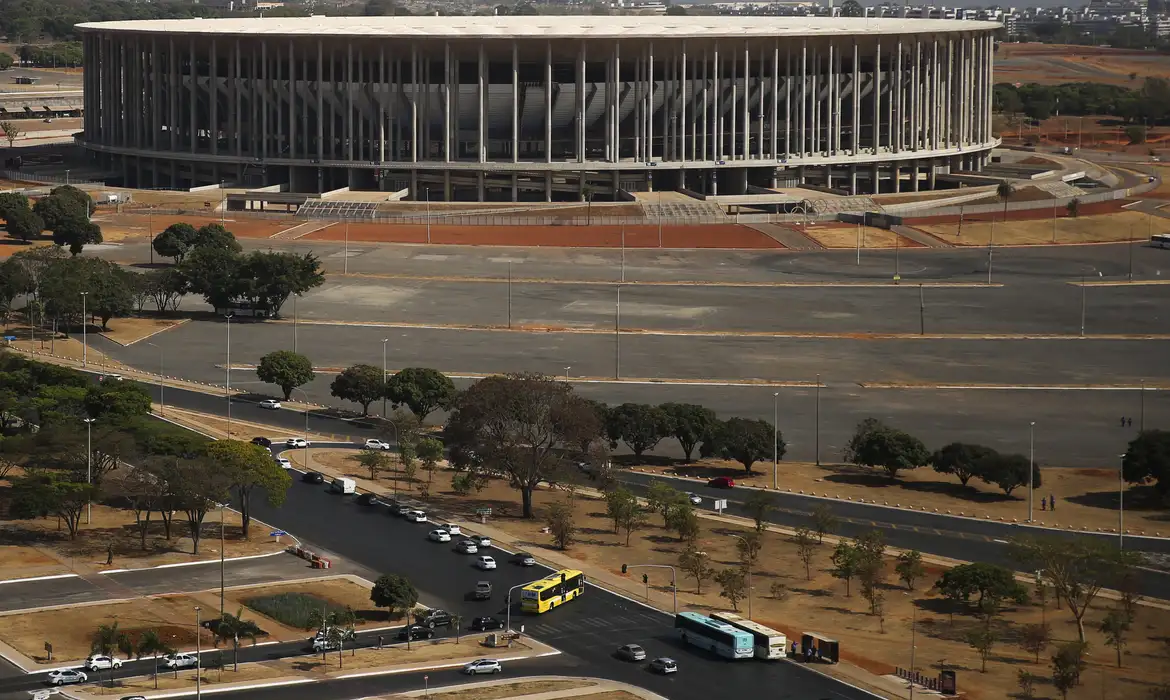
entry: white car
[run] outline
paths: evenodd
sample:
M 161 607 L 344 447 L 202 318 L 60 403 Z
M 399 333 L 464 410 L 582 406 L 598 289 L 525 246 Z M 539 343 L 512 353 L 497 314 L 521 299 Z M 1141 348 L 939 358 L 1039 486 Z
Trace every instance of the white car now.
M 423 523 L 427 522 L 427 517 L 426 513 L 420 510 L 412 510 L 405 515 L 406 519 L 412 522 L 419 523 Z
M 692 492 L 687 492 L 686 494 L 689 499 L 690 503 L 697 506 L 702 504 L 702 498 L 698 495 Z
M 260 408 L 273 410 L 280 409 L 282 405 L 280 401 L 269 399 L 262 401 L 258 404 Z
M 367 439 L 364 444 L 364 448 L 374 450 L 387 450 L 391 449 L 389 443 L 378 439 Z
M 492 546 L 492 542 L 490 538 L 485 536 L 473 535 L 469 538 L 480 548 L 489 548 Z
M 429 531 L 428 538 L 430 540 L 443 543 L 450 542 L 451 538 L 447 530 L 440 529 Z
M 439 527 L 447 532 L 451 535 L 462 535 L 462 532 L 460 526 L 455 524 L 449 523 L 444 523 L 439 525 Z
M 493 557 L 489 556 L 479 556 L 475 563 L 476 567 L 482 570 L 493 570 L 497 568 L 497 564 Z
M 456 549 L 461 553 L 468 554 L 475 554 L 479 551 L 476 543 L 468 539 L 463 539 L 456 545 Z
M 465 665 L 462 670 L 464 674 L 470 675 L 489 674 L 497 674 L 502 672 L 502 665 L 498 660 L 490 659 L 480 659 L 471 662 Z
M 287 447 L 292 448 L 304 448 L 308 447 L 310 443 L 306 439 L 302 438 L 288 438 L 285 443 Z
M 177 653 L 166 656 L 163 665 L 168 669 L 175 669 L 192 668 L 198 666 L 198 660 L 196 654 L 186 653 Z
M 293 465 L 289 459 L 284 457 L 275 457 L 275 462 L 285 469 L 292 469 Z
M 120 668 L 123 664 L 122 660 L 110 656 L 102 655 L 91 655 L 84 661 L 84 667 L 88 670 L 97 670 L 101 669 Z
M 65 669 L 50 672 L 47 677 L 48 684 L 57 686 L 75 683 L 83 683 L 87 681 L 88 677 L 84 672 L 74 669 Z

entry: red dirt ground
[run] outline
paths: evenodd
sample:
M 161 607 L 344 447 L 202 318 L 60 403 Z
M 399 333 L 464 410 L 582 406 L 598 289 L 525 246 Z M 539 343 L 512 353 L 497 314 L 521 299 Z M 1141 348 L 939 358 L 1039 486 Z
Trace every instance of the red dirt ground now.
M 431 244 L 505 246 L 595 247 L 613 248 L 622 247 L 622 226 L 461 226 L 431 225 Z M 699 248 L 741 249 L 783 249 L 782 245 L 761 233 L 745 226 L 728 224 L 724 225 L 662 226 L 661 247 L 676 249 Z M 348 235 L 351 241 L 394 243 L 427 243 L 426 227 L 418 225 L 378 224 L 351 224 Z M 656 225 L 625 226 L 625 246 L 631 248 L 659 248 L 659 229 Z M 346 234 L 344 225 L 336 225 L 307 235 L 298 240 L 342 241 Z

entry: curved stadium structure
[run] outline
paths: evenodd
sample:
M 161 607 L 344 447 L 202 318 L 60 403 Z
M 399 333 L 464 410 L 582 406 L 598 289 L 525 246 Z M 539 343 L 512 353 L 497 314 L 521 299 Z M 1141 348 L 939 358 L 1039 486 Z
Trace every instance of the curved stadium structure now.
M 344 188 L 408 192 L 417 198 L 472 201 L 557 201 L 621 199 L 624 192 L 682 188 L 704 194 L 740 194 L 799 183 L 843 189 L 859 194 L 929 189 L 939 174 L 980 169 L 997 143 L 990 126 L 995 23 L 946 20 L 759 17 L 317 17 L 82 23 L 86 57 L 84 145 L 128 187 L 188 187 L 226 183 L 314 193 Z

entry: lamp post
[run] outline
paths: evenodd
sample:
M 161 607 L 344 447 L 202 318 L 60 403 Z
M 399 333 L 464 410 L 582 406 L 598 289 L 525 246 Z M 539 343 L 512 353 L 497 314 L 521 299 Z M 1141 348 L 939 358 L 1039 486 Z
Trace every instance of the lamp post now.
M 745 562 L 747 577 L 747 590 L 748 612 L 748 619 L 752 620 L 752 589 L 751 566 L 750 561 Z M 746 547 L 748 544 L 747 539 L 743 536 L 732 534 L 731 536 L 744 542 Z
M 424 192 L 426 204 L 426 232 L 427 244 L 431 245 L 431 217 L 429 203 L 429 187 L 424 187 Z
M 774 429 L 773 440 L 773 488 L 778 490 L 778 398 L 779 392 L 774 392 L 774 408 L 773 425 Z
M 522 588 L 536 581 L 530 581 L 513 586 L 508 589 L 505 602 L 506 612 L 505 631 L 510 632 L 511 628 L 510 619 L 511 621 L 511 602 L 512 592 L 518 588 Z
M 677 571 L 674 566 L 666 565 L 645 564 L 637 565 L 627 565 L 623 564 L 623 574 L 628 569 L 643 568 L 670 569 L 672 576 L 673 608 L 674 613 L 677 614 L 678 610 L 677 599 Z M 648 586 L 648 580 L 646 585 Z
M 1029 429 L 1029 459 L 1028 500 L 1028 523 L 1033 522 L 1033 516 L 1034 498 L 1033 494 L 1034 486 L 1034 430 L 1035 422 L 1031 421 Z
M 292 351 L 297 353 L 298 343 L 298 320 L 297 301 L 300 294 L 294 294 L 293 297 L 294 325 L 293 323 L 293 342 Z
M 231 422 L 231 395 L 230 374 L 231 370 L 230 351 L 230 322 L 234 314 L 228 313 L 224 315 L 226 322 L 226 383 L 227 405 L 227 418 L 230 428 Z
M 382 372 L 383 386 L 385 386 L 387 379 L 387 348 L 388 338 L 384 338 L 382 341 Z M 384 391 L 383 394 L 383 408 L 382 415 L 384 419 L 387 417 L 387 398 Z
M 160 414 L 165 411 L 165 385 L 161 380 L 164 375 L 164 352 L 162 348 L 154 343 L 147 342 L 147 345 L 156 348 L 159 352 L 159 369 L 160 380 L 159 385 L 160 393 Z
M 615 312 L 615 380 L 620 379 L 620 302 L 621 284 L 618 284 L 617 289 Z
M 82 303 L 82 320 L 81 318 L 83 334 L 83 368 L 87 366 L 87 324 L 86 299 L 89 292 L 87 291 L 80 292 Z
M 201 632 L 202 628 L 201 613 L 201 607 L 197 606 L 195 608 L 197 618 L 196 637 L 197 648 L 196 655 L 197 666 L 196 667 L 196 699 L 201 698 Z
M 566 379 L 566 380 L 570 378 L 570 374 L 571 366 L 565 366 L 564 369 L 564 375 Z
M 220 571 L 221 577 L 220 600 L 220 619 L 223 619 L 225 608 L 225 524 L 227 503 L 220 503 L 221 536 L 220 557 Z
M 819 431 L 820 399 L 820 386 L 821 388 L 820 374 L 816 374 L 815 405 L 815 464 L 820 467 L 819 455 L 820 457 L 819 444 L 820 444 Z
M 309 470 L 309 450 L 310 446 L 309 435 L 309 430 L 310 402 L 307 394 L 302 388 L 293 388 L 292 391 L 299 391 L 304 398 L 305 406 L 304 414 L 305 418 L 305 425 L 304 434 L 305 446 L 304 461 L 306 470 Z
M 1123 468 L 1125 455 L 1121 454 L 1118 467 L 1119 487 L 1119 525 L 1118 529 L 1119 537 L 1119 550 L 1123 550 L 1124 546 L 1124 487 Z
M 84 418 L 83 421 L 86 425 L 87 429 L 87 484 L 92 485 L 92 432 L 91 425 L 97 419 L 91 418 Z M 92 499 L 90 496 L 87 500 L 87 508 L 86 525 L 91 524 L 92 518 Z

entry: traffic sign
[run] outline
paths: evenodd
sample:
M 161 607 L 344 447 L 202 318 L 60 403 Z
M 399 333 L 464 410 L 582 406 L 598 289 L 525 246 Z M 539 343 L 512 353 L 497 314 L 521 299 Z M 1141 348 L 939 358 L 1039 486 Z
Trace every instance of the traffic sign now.
M 492 513 L 492 508 L 488 507 L 483 508 L 476 508 L 476 515 L 486 516 L 490 516 Z
M 287 536 L 288 532 L 281 530 L 277 530 L 270 532 L 270 537 L 276 537 Z
M 727 508 L 727 499 L 718 499 L 714 501 L 714 508 L 720 513 Z

